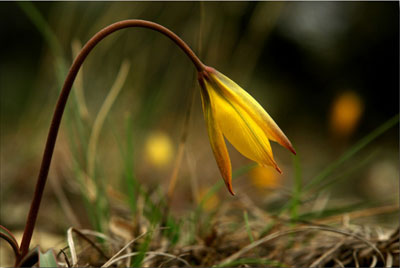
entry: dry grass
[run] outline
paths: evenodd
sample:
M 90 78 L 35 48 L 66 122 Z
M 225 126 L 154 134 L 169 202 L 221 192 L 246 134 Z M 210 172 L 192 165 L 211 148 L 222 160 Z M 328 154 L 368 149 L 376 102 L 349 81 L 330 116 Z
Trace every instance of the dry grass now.
M 202 229 L 201 224 L 195 234 L 197 239 L 191 244 L 179 243 L 172 245 L 168 238 L 161 234 L 164 228 L 159 226 L 153 229 L 143 221 L 138 229 L 130 223 L 134 221 L 114 221 L 114 227 L 107 236 L 93 231 L 70 229 L 68 233 L 68 246 L 62 250 L 67 254 L 59 253 L 60 264 L 65 267 L 71 266 L 80 267 L 100 266 L 109 267 L 124 267 L 129 265 L 134 257 L 143 254 L 142 267 L 185 267 L 189 266 L 208 267 L 212 266 L 223 267 L 249 267 L 254 266 L 263 267 L 396 267 L 399 263 L 399 229 L 393 230 L 383 230 L 377 227 L 373 228 L 365 225 L 352 224 L 352 213 L 341 215 L 342 221 L 337 224 L 337 217 L 319 220 L 325 224 L 314 222 L 291 223 L 288 219 L 271 215 L 256 207 L 243 195 L 233 207 L 222 205 L 213 219 L 210 227 Z M 250 211 L 251 217 L 247 227 L 239 225 L 243 220 L 238 211 Z M 148 234 L 152 232 L 152 238 L 148 248 L 145 252 L 141 252 L 140 247 Z M 381 212 L 379 208 L 374 209 L 376 214 L 398 211 L 398 207 L 383 207 Z M 356 212 L 357 217 L 371 216 L 370 209 Z M 255 240 L 251 241 L 248 231 L 248 227 Z M 133 235 L 135 229 L 141 230 L 141 234 Z M 131 241 L 127 241 L 127 237 L 133 237 Z M 269 230 L 264 229 L 270 224 Z

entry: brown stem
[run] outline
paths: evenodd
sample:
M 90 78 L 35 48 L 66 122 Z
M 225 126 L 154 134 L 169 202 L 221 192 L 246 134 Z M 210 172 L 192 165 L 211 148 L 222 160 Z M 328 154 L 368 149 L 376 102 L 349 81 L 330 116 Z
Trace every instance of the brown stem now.
M 198 72 L 203 71 L 205 66 L 189 47 L 186 43 L 170 30 L 158 24 L 149 21 L 139 20 L 126 20 L 117 22 L 106 27 L 94 35 L 85 45 L 75 59 L 66 78 L 57 102 L 50 127 L 45 148 L 34 194 L 27 220 L 21 244 L 21 258 L 28 253 L 30 243 L 38 213 L 39 208 L 47 178 L 50 165 L 60 124 L 66 103 L 74 81 L 79 70 L 83 62 L 94 47 L 103 39 L 112 33 L 121 29 L 132 27 L 139 27 L 146 28 L 160 32 L 176 43 L 185 53 L 191 60 L 195 66 Z

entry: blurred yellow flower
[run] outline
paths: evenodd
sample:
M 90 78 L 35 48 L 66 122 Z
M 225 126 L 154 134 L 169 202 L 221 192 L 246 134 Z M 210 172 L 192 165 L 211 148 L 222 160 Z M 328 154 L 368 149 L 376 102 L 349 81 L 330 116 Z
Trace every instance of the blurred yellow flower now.
M 253 185 L 260 189 L 274 189 L 278 187 L 279 185 L 279 179 L 276 172 L 275 171 L 272 167 L 269 167 L 257 166 L 250 171 L 250 178 Z
M 165 133 L 160 131 L 161 132 L 154 132 L 149 135 L 145 143 L 145 157 L 148 162 L 152 165 L 157 168 L 163 168 L 167 166 L 171 162 L 174 151 L 172 142 L 169 136 Z
M 331 115 L 331 128 L 334 133 L 339 136 L 349 136 L 354 130 L 358 123 L 363 111 L 363 105 L 361 100 L 359 96 L 355 92 L 351 91 L 346 91 L 348 92 L 344 92 L 337 97 L 335 99 L 332 106 Z
M 211 146 L 219 168 L 229 192 L 234 195 L 231 182 L 231 165 L 229 156 L 224 139 L 224 136 L 241 154 L 263 166 L 271 166 L 281 173 L 279 168 L 274 160 L 272 151 L 269 140 L 275 141 L 295 153 L 294 149 L 290 142 L 274 121 L 256 100 L 234 82 L 227 77 L 210 67 L 206 67 L 204 71 L 200 72 L 198 77 L 201 88 L 202 105 Z
M 218 196 L 214 193 L 208 197 L 207 198 L 204 203 L 202 207 L 205 211 L 211 211 L 217 207 L 220 202 Z M 199 204 L 204 198 L 205 198 L 210 189 L 205 188 L 201 188 L 198 194 L 198 198 L 197 199 Z

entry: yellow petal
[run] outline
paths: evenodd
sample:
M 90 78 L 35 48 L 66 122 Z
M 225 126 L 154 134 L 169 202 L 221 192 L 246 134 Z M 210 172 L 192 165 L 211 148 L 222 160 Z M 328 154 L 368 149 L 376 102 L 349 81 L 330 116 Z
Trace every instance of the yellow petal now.
M 223 95 L 216 84 L 211 82 L 205 81 L 206 87 L 210 97 L 212 112 L 223 134 L 228 140 L 241 154 L 263 166 L 274 166 L 280 173 L 280 170 L 274 160 L 271 147 L 267 135 L 254 119 L 247 113 L 248 112 L 235 102 L 235 99 L 230 99 L 226 96 Z
M 247 113 L 266 134 L 269 139 L 277 142 L 295 154 L 296 154 L 294 148 L 289 140 L 278 126 L 274 121 L 258 102 L 249 94 L 233 81 L 221 73 L 211 68 L 210 75 L 215 82 L 221 90 L 223 95 L 230 99 L 237 105 L 247 112 Z
M 225 183 L 230 193 L 234 196 L 232 186 L 231 163 L 223 135 L 217 123 L 213 113 L 213 106 L 211 105 L 209 92 L 205 87 L 204 81 L 200 81 L 201 87 L 201 95 L 203 110 L 208 132 L 209 137 L 211 145 L 216 161 Z

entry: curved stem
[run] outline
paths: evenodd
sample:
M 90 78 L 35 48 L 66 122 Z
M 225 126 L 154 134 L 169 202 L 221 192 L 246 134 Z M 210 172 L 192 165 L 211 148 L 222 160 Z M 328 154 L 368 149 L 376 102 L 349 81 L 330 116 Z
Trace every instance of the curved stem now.
M 168 29 L 158 24 L 149 21 L 139 20 L 125 20 L 123 21 L 117 22 L 106 27 L 94 35 L 85 45 L 75 59 L 66 78 L 57 102 L 50 127 L 44 152 L 35 190 L 34 197 L 32 201 L 25 228 L 21 244 L 21 257 L 25 256 L 28 252 L 30 243 L 38 213 L 39 208 L 47 178 L 50 165 L 60 124 L 66 103 L 74 81 L 79 70 L 82 64 L 90 52 L 99 42 L 112 33 L 121 29 L 132 27 L 138 27 L 147 28 L 162 33 L 176 43 L 181 48 L 194 64 L 198 72 L 203 71 L 206 67 L 182 39 L 181 39 L 174 33 Z

